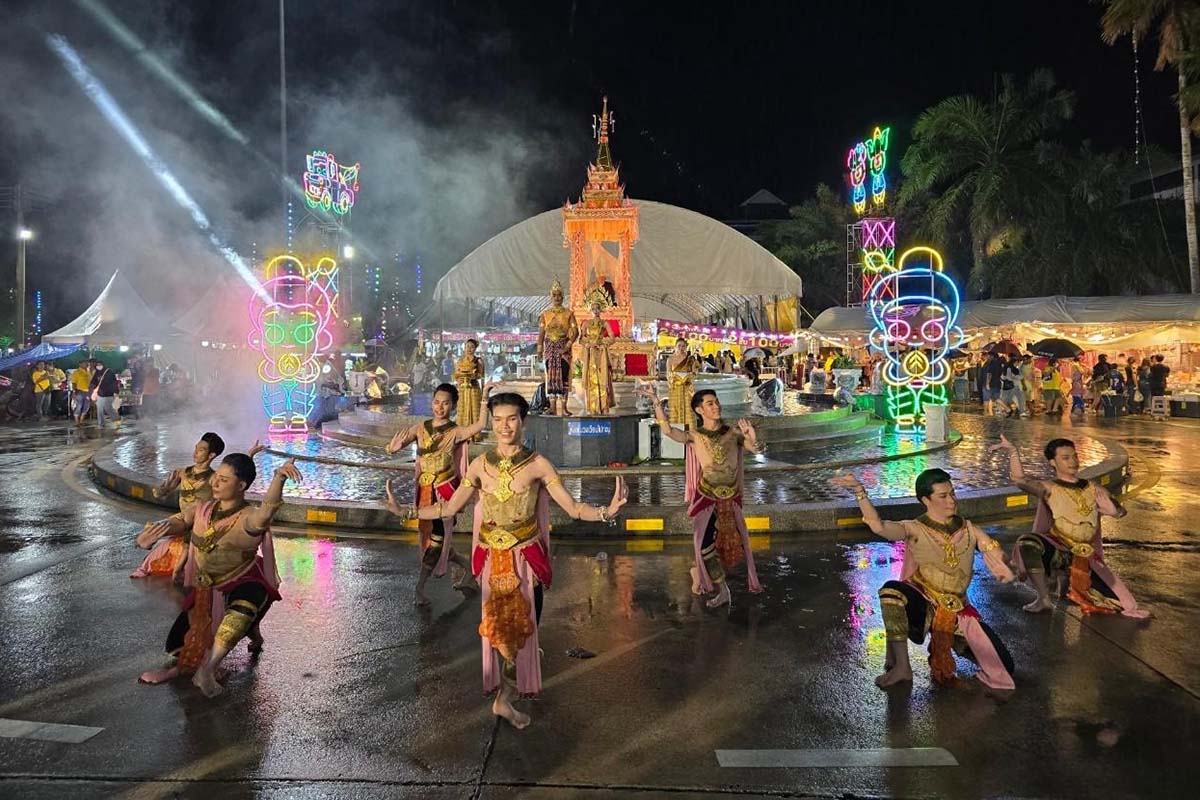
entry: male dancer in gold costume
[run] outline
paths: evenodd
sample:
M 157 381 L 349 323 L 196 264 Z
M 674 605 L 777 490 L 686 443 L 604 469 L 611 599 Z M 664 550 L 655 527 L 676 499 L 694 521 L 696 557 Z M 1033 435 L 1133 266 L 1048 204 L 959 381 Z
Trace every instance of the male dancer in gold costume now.
M 452 516 L 476 499 L 473 529 L 472 572 L 479 578 L 482 590 L 482 619 L 479 629 L 482 641 L 484 692 L 498 692 L 491 710 L 518 729 L 526 727 L 531 719 L 512 705 L 517 697 L 534 697 L 542 686 L 538 633 L 543 588 L 553 580 L 549 546 L 548 499 L 553 499 L 571 518 L 613 524 L 628 495 L 622 478 L 616 478 L 613 498 L 607 506 L 582 505 L 565 489 L 553 465 L 546 458 L 523 446 L 523 424 L 529 407 L 523 396 L 504 392 L 489 399 L 489 410 L 497 447 L 472 461 L 459 488 L 450 499 L 418 509 L 400 507 L 388 485 L 388 509 L 400 517 L 433 520 Z

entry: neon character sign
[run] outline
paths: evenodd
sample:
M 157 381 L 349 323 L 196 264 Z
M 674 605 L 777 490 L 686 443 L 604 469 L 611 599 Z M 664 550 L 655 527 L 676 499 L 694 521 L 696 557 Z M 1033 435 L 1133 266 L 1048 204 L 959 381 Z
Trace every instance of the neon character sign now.
M 885 171 L 890 127 L 881 128 L 876 127 L 873 132 L 872 138 L 863 143 L 867 153 L 868 165 L 871 176 L 871 200 L 874 207 L 881 207 L 886 199 L 886 184 Z
M 263 287 L 271 299 L 269 303 L 256 294 L 251 298 L 250 313 L 252 328 L 248 338 L 249 345 L 262 353 L 257 372 L 263 383 L 262 396 L 264 408 L 270 420 L 269 431 L 273 433 L 307 433 L 309 417 L 315 407 L 316 383 L 320 375 L 319 357 L 331 350 L 333 342 L 332 321 L 335 315 L 336 288 L 331 295 L 330 285 L 336 286 L 337 265 L 332 258 L 321 258 L 311 270 L 295 256 L 283 255 L 271 259 L 265 267 Z
M 943 259 L 937 251 L 927 247 L 914 247 L 901 254 L 896 270 L 875 281 L 867 300 L 867 308 L 874 327 L 870 337 L 870 347 L 884 358 L 881 376 L 886 385 L 887 415 L 904 428 L 923 423 L 925 404 L 948 402 L 948 384 L 952 376 L 947 354 L 963 342 L 963 333 L 958 324 L 961 301 L 957 286 L 943 271 Z
M 851 199 L 855 210 L 859 215 L 866 211 L 866 191 L 865 186 L 868 158 L 866 145 L 860 142 L 851 147 L 848 152 L 846 165 L 849 171 L 849 176 L 851 191 Z
M 361 166 L 358 162 L 351 166 L 340 165 L 333 154 L 320 150 L 315 150 L 306 157 L 307 168 L 303 175 L 303 183 L 306 201 L 309 207 L 314 209 L 319 208 L 342 215 L 349 213 L 355 203 L 359 188 L 358 178 Z

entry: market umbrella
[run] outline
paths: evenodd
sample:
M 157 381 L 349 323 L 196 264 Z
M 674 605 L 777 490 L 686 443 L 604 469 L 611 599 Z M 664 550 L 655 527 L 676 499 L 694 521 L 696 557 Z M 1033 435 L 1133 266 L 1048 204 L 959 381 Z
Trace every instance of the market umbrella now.
M 1071 341 L 1059 338 L 1047 338 L 1036 343 L 1029 349 L 1032 354 L 1049 358 L 1071 359 L 1083 353 L 1082 349 Z
M 747 350 L 742 354 L 742 360 L 757 358 L 765 358 L 765 353 L 763 349 L 755 347 Z
M 1009 340 L 1002 340 L 988 344 L 981 349 L 985 352 L 990 353 L 994 352 L 1002 355 L 1020 355 L 1020 349 L 1015 343 Z

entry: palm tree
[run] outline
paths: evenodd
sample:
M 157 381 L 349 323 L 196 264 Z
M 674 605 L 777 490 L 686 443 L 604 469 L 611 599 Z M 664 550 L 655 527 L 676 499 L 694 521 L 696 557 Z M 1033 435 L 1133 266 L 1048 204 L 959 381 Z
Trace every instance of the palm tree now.
M 787 264 L 804 280 L 805 303 L 813 314 L 828 307 L 842 305 L 846 302 L 846 226 L 856 220 L 848 202 L 826 183 L 817 186 L 813 197 L 791 208 L 790 219 L 766 222 L 760 226 L 757 237 L 762 245 Z
M 900 205 L 928 200 L 919 234 L 940 241 L 954 239 L 956 231 L 969 230 L 972 259 L 971 284 L 980 289 L 988 284 L 985 261 L 989 243 L 1027 217 L 1053 190 L 1041 153 L 1046 137 L 1074 114 L 1074 93 L 1058 87 L 1050 70 L 1036 70 L 1022 87 L 1010 76 L 1004 76 L 991 102 L 968 95 L 946 98 L 922 113 L 913 129 L 913 142 L 900 163 L 906 179 L 900 191 Z
M 1179 63 L 1188 58 L 1190 33 L 1196 30 L 1197 19 L 1200 14 L 1200 3 L 1195 0 L 1106 0 L 1107 8 L 1101 20 L 1102 39 L 1110 45 L 1126 35 L 1131 36 L 1136 46 L 1153 30 L 1157 29 L 1159 48 L 1155 68 L 1160 70 L 1169 65 L 1176 66 L 1180 94 L 1177 100 L 1179 114 L 1186 228 L 1191 292 L 1200 294 L 1200 253 L 1197 249 L 1197 237 L 1195 207 L 1196 200 L 1192 159 L 1191 125 L 1186 100 L 1189 95 L 1186 69 Z

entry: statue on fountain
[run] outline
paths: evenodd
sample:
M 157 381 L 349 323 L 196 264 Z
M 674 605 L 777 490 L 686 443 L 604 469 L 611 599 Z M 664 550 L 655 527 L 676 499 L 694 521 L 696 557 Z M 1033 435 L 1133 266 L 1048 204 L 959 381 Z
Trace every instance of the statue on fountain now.
M 594 302 L 590 307 L 592 317 L 585 322 L 580 331 L 581 358 L 582 368 L 581 373 L 585 398 L 585 414 L 590 415 L 603 415 L 608 413 L 613 404 L 613 387 L 610 354 L 610 343 L 613 337 L 608 324 L 601 316 L 603 306 L 598 302 Z
M 545 368 L 545 389 L 551 414 L 567 416 L 567 398 L 570 388 L 571 348 L 580 334 L 574 313 L 563 305 L 564 293 L 561 283 L 556 279 L 550 289 L 551 305 L 540 316 L 537 346 L 537 353 Z

